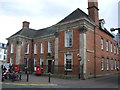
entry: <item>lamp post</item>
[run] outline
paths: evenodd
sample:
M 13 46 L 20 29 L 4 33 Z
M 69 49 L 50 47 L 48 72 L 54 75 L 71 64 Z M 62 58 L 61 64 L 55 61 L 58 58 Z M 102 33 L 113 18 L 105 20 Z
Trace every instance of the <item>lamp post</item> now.
M 55 60 L 53 58 L 52 62 L 53 60 L 53 74 L 54 72 L 54 62 Z
M 120 28 L 111 28 L 110 31 L 112 32 L 116 30 L 118 30 L 118 48 L 119 52 L 118 50 L 119 56 L 120 58 Z M 120 62 L 119 60 L 119 64 L 120 66 Z

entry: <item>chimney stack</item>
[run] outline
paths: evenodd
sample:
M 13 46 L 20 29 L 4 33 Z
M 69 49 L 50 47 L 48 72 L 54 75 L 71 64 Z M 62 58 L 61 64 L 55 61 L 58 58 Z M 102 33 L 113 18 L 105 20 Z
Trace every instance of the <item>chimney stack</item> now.
M 24 21 L 23 24 L 23 28 L 29 28 L 29 25 L 30 23 L 26 21 Z
M 88 14 L 98 26 L 99 24 L 99 15 L 98 10 L 99 12 L 98 5 L 98 0 L 88 0 Z

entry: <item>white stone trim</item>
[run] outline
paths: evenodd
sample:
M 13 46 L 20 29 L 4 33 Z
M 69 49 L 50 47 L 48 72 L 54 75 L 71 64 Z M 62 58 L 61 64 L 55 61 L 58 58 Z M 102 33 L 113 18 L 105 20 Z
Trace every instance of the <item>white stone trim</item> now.
M 90 53 L 94 53 L 94 50 L 91 50 L 87 49 L 86 51 Z
M 81 55 L 82 59 L 80 63 L 81 68 L 80 66 L 81 69 L 82 65 L 83 67 L 84 68 L 79 70 L 83 70 L 79 72 L 81 72 L 82 75 L 83 73 L 83 78 L 86 78 L 86 72 L 87 74 L 86 67 L 87 67 L 86 64 L 87 60 L 86 59 L 86 34 L 87 28 L 85 29 L 84 27 L 83 30 L 80 31 L 80 38 L 79 36 L 80 40 L 79 45 L 80 46 L 79 49 L 79 54 Z M 82 28 L 81 27 L 81 29 L 82 29 Z
M 57 36 L 55 39 L 55 63 L 53 64 L 58 65 L 58 52 L 59 42 L 59 38 Z

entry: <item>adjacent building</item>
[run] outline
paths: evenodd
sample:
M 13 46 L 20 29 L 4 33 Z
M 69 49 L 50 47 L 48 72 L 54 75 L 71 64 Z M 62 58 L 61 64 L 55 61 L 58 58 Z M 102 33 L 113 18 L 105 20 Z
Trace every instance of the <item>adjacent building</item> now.
M 45 28 L 37 30 L 29 28 L 29 22 L 25 21 L 24 20 L 22 29 L 17 32 L 13 35 L 8 38 L 8 58 L 7 60 L 10 64 L 23 66 L 29 68 L 29 70 L 34 71 L 36 66 L 37 65 L 41 65 L 44 74 L 49 72 L 57 74 L 82 75 L 80 76 L 84 78 L 93 77 L 95 77 L 101 75 L 116 73 L 118 72 L 117 70 L 119 67 L 119 58 L 118 47 L 117 43 L 113 38 L 115 37 L 104 27 L 105 21 L 104 19 L 99 19 L 99 15 L 98 2 L 88 2 L 88 15 L 80 9 L 78 8 L 66 17 L 56 24 L 50 27 Z
M 7 62 L 7 45 L 3 43 L 0 43 L 0 66 Z

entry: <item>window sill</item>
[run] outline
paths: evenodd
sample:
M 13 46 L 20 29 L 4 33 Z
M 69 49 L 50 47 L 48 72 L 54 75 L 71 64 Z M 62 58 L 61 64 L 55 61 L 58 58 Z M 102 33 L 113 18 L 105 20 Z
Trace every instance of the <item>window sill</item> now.
M 72 69 L 65 69 L 65 71 L 72 71 Z
M 67 48 L 72 48 L 72 46 L 68 46 L 70 47 L 64 47 Z

